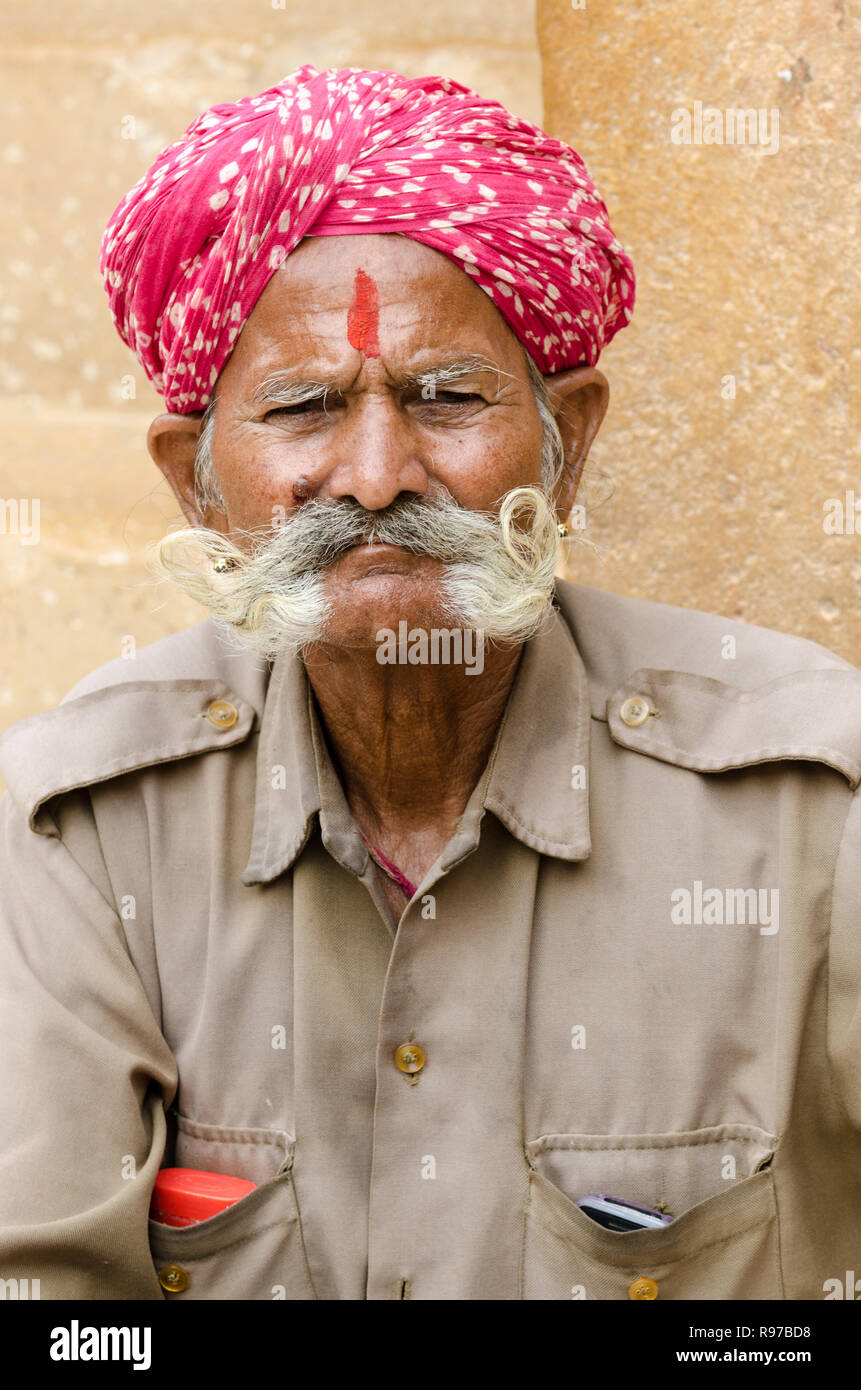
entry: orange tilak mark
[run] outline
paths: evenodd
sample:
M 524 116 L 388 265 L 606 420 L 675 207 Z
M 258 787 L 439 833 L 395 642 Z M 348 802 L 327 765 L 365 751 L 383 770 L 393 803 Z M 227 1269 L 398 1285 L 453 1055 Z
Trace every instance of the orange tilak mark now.
M 362 268 L 356 270 L 354 300 L 348 312 L 347 327 L 347 335 L 350 345 L 370 357 L 380 357 L 380 350 L 378 334 L 379 326 L 378 294 L 375 282 Z

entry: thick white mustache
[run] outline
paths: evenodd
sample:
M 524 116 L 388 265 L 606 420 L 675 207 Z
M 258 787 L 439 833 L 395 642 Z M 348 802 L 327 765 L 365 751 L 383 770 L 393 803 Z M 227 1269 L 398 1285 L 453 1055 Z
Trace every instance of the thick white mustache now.
M 443 562 L 439 599 L 444 617 L 455 626 L 483 630 L 487 642 L 520 643 L 537 632 L 549 614 L 559 541 L 554 514 L 543 491 L 533 486 L 511 490 L 501 501 L 499 514 L 463 509 L 446 494 L 403 500 L 380 512 L 371 512 L 354 502 L 310 499 L 278 524 L 236 538 L 247 542 L 247 549 L 218 532 L 198 527 L 170 533 L 156 545 L 155 571 L 205 606 L 247 647 L 270 659 L 283 648 L 298 649 L 325 638 L 333 611 L 325 593 L 326 570 L 350 547 L 369 541 L 388 543 Z

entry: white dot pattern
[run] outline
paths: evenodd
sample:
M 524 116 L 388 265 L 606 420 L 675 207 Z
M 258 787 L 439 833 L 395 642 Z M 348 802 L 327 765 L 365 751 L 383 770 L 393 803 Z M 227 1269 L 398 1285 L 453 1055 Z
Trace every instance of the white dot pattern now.
M 100 265 L 115 325 L 173 412 L 203 410 L 244 323 L 273 273 L 305 236 L 400 232 L 449 256 L 488 294 L 543 373 L 596 362 L 603 348 L 632 315 L 635 287 L 632 262 L 609 226 L 608 213 L 582 160 L 573 149 L 451 79 L 434 76 L 411 80 L 393 72 L 304 66 L 256 97 L 210 108 L 160 156 L 114 211 L 102 240 Z

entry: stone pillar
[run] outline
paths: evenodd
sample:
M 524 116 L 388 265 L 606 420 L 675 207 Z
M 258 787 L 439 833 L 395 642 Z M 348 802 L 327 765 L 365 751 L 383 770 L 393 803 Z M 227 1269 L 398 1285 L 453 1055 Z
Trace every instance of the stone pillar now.
M 583 483 L 589 547 L 572 548 L 568 574 L 586 584 L 731 616 L 806 636 L 861 664 L 861 482 L 858 397 L 858 231 L 861 178 L 859 151 L 861 32 L 845 0 L 736 0 L 709 8 L 694 0 L 663 4 L 620 0 L 538 0 L 547 131 L 573 145 L 586 161 L 638 273 L 638 295 L 633 320 L 603 355 L 600 364 L 611 382 L 611 407 Z

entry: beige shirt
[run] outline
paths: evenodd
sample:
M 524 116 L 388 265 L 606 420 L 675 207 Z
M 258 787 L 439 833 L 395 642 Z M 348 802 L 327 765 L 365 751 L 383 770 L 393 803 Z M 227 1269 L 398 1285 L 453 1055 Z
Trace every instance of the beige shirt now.
M 12 726 L 2 741 L 0 993 L 0 1278 L 39 1279 L 42 1299 L 628 1299 L 816 1299 L 861 1265 L 861 673 L 818 645 L 721 618 L 561 583 L 553 628 L 527 645 L 491 759 L 453 838 L 394 925 L 322 739 L 301 662 L 283 658 L 270 667 L 225 648 L 210 621 L 107 666 L 80 684 L 59 708 Z M 160 1165 L 198 1168 L 250 1178 L 259 1187 L 223 1213 L 183 1230 L 147 1222 L 151 1188 Z M 677 1219 L 665 1228 L 620 1234 L 598 1227 L 575 1203 L 594 1191 L 669 1210 Z M 395 1049 L 411 1040 L 426 1058 L 413 1080 L 395 1064 Z

